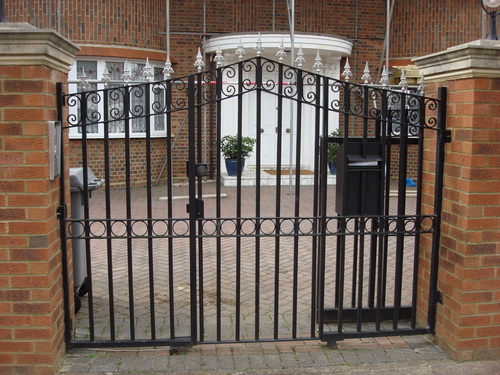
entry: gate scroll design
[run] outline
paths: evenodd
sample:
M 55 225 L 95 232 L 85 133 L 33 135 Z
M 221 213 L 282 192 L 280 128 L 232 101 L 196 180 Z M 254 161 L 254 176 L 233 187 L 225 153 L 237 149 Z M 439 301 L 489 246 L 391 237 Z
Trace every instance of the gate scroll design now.
M 75 317 L 75 329 L 71 330 L 71 311 L 68 269 L 65 265 L 67 344 L 73 347 L 168 345 L 172 347 L 201 343 L 303 340 L 337 341 L 347 338 L 433 333 L 437 285 L 437 267 L 444 155 L 446 91 L 441 88 L 439 100 L 408 91 L 342 81 L 258 57 L 177 79 L 67 94 L 60 92 L 59 117 L 65 129 L 80 128 L 84 185 L 82 218 L 68 218 L 64 213 L 67 184 L 62 180 L 60 218 L 64 260 L 68 258 L 67 240 L 84 243 L 88 295 L 82 298 L 82 310 Z M 326 154 L 329 142 L 341 142 L 344 148 L 361 150 L 359 156 L 367 160 L 371 144 L 377 143 L 379 178 L 375 198 L 365 186 L 372 170 L 358 167 L 361 211 L 354 213 L 341 206 L 350 199 L 335 198 L 335 185 L 329 185 Z M 240 140 L 251 132 L 256 138 L 252 169 L 230 179 L 223 170 L 219 141 L 231 125 Z M 166 183 L 154 187 L 151 126 L 159 115 L 165 125 Z M 421 242 L 431 243 L 431 279 L 428 293 L 428 320 L 424 325 L 417 323 L 417 293 L 421 287 Z M 94 152 L 88 145 L 94 131 L 102 128 L 102 188 L 89 197 L 87 162 Z M 143 123 L 145 187 L 133 187 L 134 169 L 130 161 L 135 135 L 133 125 L 138 118 Z M 116 155 L 111 155 L 109 128 L 114 121 L 123 123 L 122 152 L 124 189 L 113 188 Z M 267 116 L 276 123 L 274 177 L 270 177 L 262 160 L 264 133 L 260 133 Z M 172 147 L 177 132 L 187 137 L 187 185 L 174 184 L 173 160 L 181 151 Z M 424 158 L 435 158 L 435 185 L 423 191 Z M 406 185 L 410 148 L 417 168 L 416 185 L 409 195 Z M 277 104 L 275 113 L 262 112 L 266 100 Z M 376 200 L 380 211 L 368 212 L 365 208 L 371 200 Z M 390 166 L 396 157 L 398 169 L 396 178 L 391 180 Z M 347 151 L 338 159 L 349 168 L 351 157 Z M 331 129 L 341 128 L 343 137 L 330 138 Z M 337 177 L 337 184 L 349 189 L 348 178 Z M 305 183 L 305 165 L 313 176 Z M 63 120 L 63 106 L 70 112 Z M 123 104 L 109 107 L 110 100 Z

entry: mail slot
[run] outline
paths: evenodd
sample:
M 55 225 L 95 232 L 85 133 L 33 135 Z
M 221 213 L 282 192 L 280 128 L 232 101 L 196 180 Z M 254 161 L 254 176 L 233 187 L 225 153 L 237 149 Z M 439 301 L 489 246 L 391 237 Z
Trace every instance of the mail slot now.
M 337 152 L 337 172 L 336 195 L 336 212 L 340 215 L 344 216 L 351 215 L 380 215 L 383 211 L 382 186 L 383 178 L 382 151 L 383 147 L 379 140 L 366 142 L 362 142 L 361 139 L 354 139 L 350 138 L 348 142 L 341 145 Z

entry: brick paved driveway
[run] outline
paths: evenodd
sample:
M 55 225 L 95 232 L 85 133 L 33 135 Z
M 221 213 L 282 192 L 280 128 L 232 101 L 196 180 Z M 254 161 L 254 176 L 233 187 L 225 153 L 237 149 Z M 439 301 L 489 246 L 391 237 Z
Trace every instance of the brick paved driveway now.
M 221 320 L 221 339 L 234 339 L 238 323 L 240 339 L 254 340 L 256 319 L 256 291 L 259 290 L 259 333 L 261 338 L 272 338 L 276 326 L 280 338 L 291 337 L 295 300 L 297 321 L 296 336 L 308 336 L 315 327 L 311 327 L 311 311 L 314 261 L 311 236 L 294 237 L 263 237 L 259 239 L 260 252 L 256 253 L 256 240 L 254 236 L 243 236 L 238 239 L 234 237 L 220 238 L 220 252 L 217 251 L 217 238 L 209 237 L 203 240 L 202 269 L 198 269 L 197 277 L 203 276 L 203 293 L 202 314 L 204 321 L 204 339 L 214 341 L 217 335 L 217 270 L 220 270 Z M 149 339 L 152 333 L 152 306 L 155 312 L 154 320 L 156 337 L 168 339 L 173 332 L 178 336 L 189 336 L 190 330 L 189 238 L 181 237 L 170 241 L 166 238 L 144 239 L 95 239 L 91 241 L 93 300 L 96 339 L 108 340 L 110 336 L 110 278 L 113 283 L 114 294 L 113 299 L 117 339 L 129 339 L 131 305 L 134 311 L 135 339 Z M 300 216 L 309 217 L 313 214 L 313 187 L 302 186 L 299 200 L 284 187 L 281 193 L 280 217 L 294 216 L 296 204 L 300 209 Z M 333 307 L 337 236 L 329 236 L 327 240 L 325 293 L 327 307 Z M 413 256 L 413 238 L 405 238 L 405 254 L 402 305 L 409 304 L 411 300 Z M 348 235 L 346 251 L 344 306 L 351 308 L 354 237 Z M 262 219 L 276 216 L 276 187 L 263 187 L 260 206 Z M 83 298 L 82 310 L 76 315 L 75 340 L 89 339 L 88 296 Z M 131 216 L 138 219 L 147 217 L 147 197 L 145 189 L 134 189 L 132 193 Z M 153 218 L 165 218 L 167 214 L 167 202 L 158 198 L 167 196 L 166 187 L 155 187 L 152 192 Z M 222 217 L 236 217 L 237 188 L 223 187 L 221 192 L 228 195 L 222 199 Z M 255 217 L 255 188 L 245 186 L 242 190 L 241 217 Z M 126 195 L 124 191 L 113 191 L 111 195 L 111 218 L 126 218 Z M 105 218 L 104 191 L 93 192 L 90 210 L 90 218 Z M 387 304 L 392 305 L 394 289 L 394 275 L 395 251 L 389 250 L 388 261 Z M 365 253 L 363 259 L 363 305 L 367 300 L 369 236 L 357 239 L 365 242 Z M 186 209 L 187 199 L 172 200 L 174 218 L 187 218 Z M 215 199 L 205 199 L 205 218 L 215 217 Z M 334 186 L 330 186 L 328 193 L 328 214 L 334 216 Z M 179 221 L 174 228 L 179 235 L 188 231 L 187 221 Z M 187 186 L 176 186 L 174 196 L 187 196 Z M 145 223 L 138 222 L 133 226 L 134 233 L 144 232 L 147 228 Z M 262 220 L 262 231 L 273 231 L 274 222 Z M 229 221 L 223 224 L 223 230 L 227 233 L 234 231 L 234 223 Z M 203 194 L 215 193 L 214 183 L 206 183 Z M 154 231 L 165 232 L 167 228 L 163 222 L 157 222 Z M 253 224 L 249 221 L 243 224 L 244 231 L 251 233 Z M 292 222 L 284 221 L 283 231 L 292 230 Z M 307 232 L 310 221 L 304 220 L 300 228 Z M 124 231 L 124 224 L 117 223 L 113 230 Z M 210 233 L 212 223 L 208 222 L 203 229 Z M 415 198 L 407 198 L 408 206 L 414 205 Z M 129 283 L 133 279 L 133 296 L 129 292 Z M 169 272 L 173 273 L 173 284 L 169 283 Z M 255 282 L 258 263 L 259 283 Z M 294 295 L 294 274 L 297 282 L 296 291 Z M 390 249 L 396 239 L 389 238 Z M 353 329 L 347 323 L 344 329 Z M 107 261 L 110 254 L 112 262 Z

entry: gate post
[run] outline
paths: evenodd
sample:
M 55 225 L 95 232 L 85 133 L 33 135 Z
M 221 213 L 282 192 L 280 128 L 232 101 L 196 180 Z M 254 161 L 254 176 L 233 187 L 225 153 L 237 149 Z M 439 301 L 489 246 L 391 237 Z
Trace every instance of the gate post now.
M 51 168 L 49 148 L 50 121 L 56 121 L 56 81 L 67 81 L 67 73 L 79 48 L 52 30 L 39 30 L 26 23 L 0 23 L 0 192 L 0 276 L 0 374 L 53 374 L 64 355 L 64 333 L 63 284 L 59 230 L 56 214 L 59 203 L 59 179 L 50 177 Z
M 451 131 L 452 143 L 446 147 L 446 163 L 444 167 L 444 184 L 439 255 L 438 288 L 442 293 L 442 304 L 437 304 L 435 341 L 457 360 L 465 360 L 498 358 L 500 354 L 500 287 L 499 283 L 500 269 L 500 72 L 500 43 L 496 41 L 479 40 L 414 60 L 429 83 L 430 95 L 435 95 L 439 86 L 448 87 L 447 129 Z M 420 256 L 422 267 L 419 274 L 420 281 L 428 284 L 431 263 L 429 242 L 423 241 Z M 420 321 L 427 321 L 427 297 L 423 288 L 419 293 L 418 309 Z M 429 169 L 434 169 L 435 160 L 427 160 L 423 182 L 429 186 L 434 182 Z M 434 197 L 428 195 L 426 204 L 431 205 Z M 424 187 L 424 191 L 433 192 L 432 188 Z

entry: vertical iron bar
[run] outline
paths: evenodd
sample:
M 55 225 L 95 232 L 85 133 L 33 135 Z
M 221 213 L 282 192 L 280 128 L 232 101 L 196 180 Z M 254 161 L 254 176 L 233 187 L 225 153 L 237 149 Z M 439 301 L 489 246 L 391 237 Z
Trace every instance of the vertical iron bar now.
M 189 196 L 189 221 L 190 255 L 190 293 L 191 333 L 191 342 L 193 346 L 196 342 L 198 334 L 197 303 L 197 277 L 196 273 L 197 267 L 197 225 L 196 194 L 196 171 L 195 167 L 196 155 L 196 151 L 195 102 L 196 88 L 195 75 L 188 76 L 188 166 L 189 188 L 188 186 Z
M 313 224 L 313 233 L 315 234 L 319 232 L 318 223 L 318 219 L 320 176 L 321 171 L 319 158 L 320 154 L 320 142 L 321 90 L 321 84 L 320 75 L 315 74 L 315 102 L 314 147 L 314 186 L 312 210 Z M 319 320 L 319 336 L 321 337 L 323 330 L 322 324 L 323 320 L 323 311 L 319 309 L 320 303 L 319 295 L 324 295 L 324 286 L 318 272 L 319 265 L 318 262 L 318 236 L 312 236 L 311 278 L 312 282 L 311 291 L 311 318 L 310 333 L 311 337 L 315 337 L 316 333 L 316 321 Z
M 375 292 L 376 265 L 377 249 L 377 233 L 378 229 L 377 224 L 378 223 L 376 218 L 372 218 L 371 221 L 370 250 L 369 263 L 368 291 L 368 308 L 374 308 Z M 382 192 L 383 190 L 383 186 L 381 186 Z M 383 182 L 383 176 L 382 179 Z
M 90 215 L 89 208 L 88 172 L 87 133 L 88 121 L 88 116 L 87 109 L 88 111 L 87 101 L 90 100 L 86 93 L 82 93 L 81 120 L 82 118 L 82 154 L 83 176 L 83 183 L 84 223 L 85 249 L 85 253 L 87 272 L 88 298 L 90 341 L 95 341 L 95 332 L 94 309 L 93 299 L 91 254 L 90 241 L 90 230 L 89 219 Z
M 369 266 L 368 307 L 374 308 L 375 304 L 375 291 L 376 287 L 375 283 L 376 277 L 377 253 L 377 246 L 378 238 L 377 234 L 378 230 L 378 222 L 376 218 L 372 218 L 372 226 L 370 240 L 370 262 Z M 386 139 L 382 131 L 383 128 L 381 120 L 382 110 L 376 110 L 375 131 L 375 137 L 380 143 L 381 151 L 380 155 L 382 160 L 380 161 L 381 177 L 380 193 L 378 197 L 380 203 L 378 206 L 379 210 L 376 214 L 383 215 L 385 182 L 386 169 L 385 160 L 385 143 Z
M 64 304 L 63 302 L 65 328 L 64 335 L 67 348 L 71 348 L 71 334 L 72 330 L 70 298 L 70 285 L 68 263 L 68 245 L 66 225 L 67 214 L 66 207 L 66 183 L 68 180 L 65 165 L 65 141 L 63 121 L 63 111 L 64 103 L 63 82 L 56 82 L 57 118 L 61 125 L 60 155 L 59 200 L 59 211 L 58 216 L 60 227 L 61 257 L 63 280 L 63 286 Z
M 346 235 L 347 228 L 346 227 L 346 218 L 340 218 L 340 228 L 339 232 L 342 233 L 337 249 L 338 253 L 337 255 L 338 267 L 338 285 L 336 285 L 338 296 L 338 318 L 337 329 L 338 333 L 342 333 L 343 325 L 344 295 L 345 269 L 345 257 Z M 347 167 L 349 148 L 349 127 L 351 107 L 351 99 L 350 101 L 351 88 L 349 82 L 343 82 L 344 93 L 345 113 L 344 113 L 343 136 L 343 145 L 344 149 L 343 162 Z M 348 176 L 346 175 L 343 180 L 343 191 L 346 192 L 348 187 Z M 342 212 L 347 212 L 347 200 L 344 198 L 343 203 Z
M 145 98 L 144 104 L 145 108 L 146 144 L 146 161 L 147 199 L 148 237 L 148 257 L 149 279 L 150 316 L 151 332 L 151 339 L 156 340 L 156 325 L 155 302 L 154 266 L 153 233 L 152 187 L 151 142 L 151 121 L 150 108 L 151 100 L 150 96 L 151 84 L 148 83 L 143 85 Z
M 216 159 L 214 161 L 214 152 L 217 148 L 215 143 L 214 134 L 216 124 L 214 122 L 215 113 L 214 112 L 214 106 L 217 106 L 218 100 L 214 103 L 212 99 L 212 103 L 209 107 L 209 136 L 210 138 L 209 143 L 210 147 L 209 156 L 209 176 L 210 180 L 214 180 L 214 163 Z M 217 97 L 217 82 L 215 85 L 211 84 L 209 85 L 210 89 L 210 98 L 218 98 Z
M 447 110 L 447 87 L 440 87 L 438 90 L 438 97 L 439 101 L 438 108 L 438 123 L 436 141 L 436 155 L 435 178 L 435 188 L 434 211 L 435 218 L 434 227 L 434 233 L 432 241 L 431 266 L 430 272 L 428 312 L 428 325 L 431 333 L 435 333 L 436 319 L 436 298 L 438 278 L 439 262 L 439 256 L 441 228 L 442 207 L 445 153 L 446 122 Z
M 368 118 L 369 94 L 369 90 L 368 86 L 364 85 L 363 90 L 363 124 L 362 147 L 362 154 L 363 158 L 367 158 L 368 148 Z M 363 198 L 366 195 L 362 195 Z
M 364 243 L 365 237 L 364 233 L 365 229 L 365 217 L 360 219 L 361 225 L 359 226 L 360 234 L 359 262 L 358 290 L 357 309 L 357 322 L 356 329 L 359 333 L 361 330 L 362 319 L 363 299 L 363 295 L 364 261 Z M 353 263 L 354 268 L 357 266 Z
M 130 112 L 130 87 L 128 86 L 123 87 L 124 93 L 124 113 L 125 121 L 124 119 L 125 141 L 125 158 L 126 182 L 125 180 L 126 188 L 126 208 L 127 230 L 127 254 L 128 276 L 129 301 L 130 315 L 130 330 L 131 340 L 135 340 L 135 332 L 134 291 L 133 264 L 133 248 L 132 237 L 133 233 L 131 223 L 132 215 L 131 200 L 132 202 L 131 193 L 131 177 L 130 154 L 130 118 L 129 120 Z
M 396 330 L 398 326 L 399 314 L 399 309 L 401 306 L 402 284 L 403 276 L 404 251 L 405 229 L 405 221 L 404 217 L 406 209 L 406 182 L 408 143 L 408 114 L 406 104 L 406 93 L 400 93 L 401 107 L 401 115 L 399 119 L 400 123 L 399 161 L 398 192 L 397 224 L 396 247 L 395 279 L 394 302 L 393 329 Z
M 216 251 L 216 331 L 217 341 L 221 341 L 221 337 L 222 321 L 221 323 L 222 305 L 221 287 L 222 279 L 222 251 L 221 228 L 221 187 L 222 183 L 221 178 L 221 145 L 220 147 L 221 135 L 222 107 L 222 100 L 223 94 L 222 90 L 223 68 L 217 68 L 216 85 L 217 104 L 216 117 L 216 187 L 216 216 L 218 225 L 217 226 Z
M 338 309 L 340 296 L 339 292 L 340 288 L 341 260 L 341 243 L 345 240 L 345 236 L 337 236 L 336 247 L 335 271 L 335 277 L 334 300 L 334 307 Z M 343 233 L 340 231 L 341 227 L 339 222 L 337 222 L 337 233 Z
M 379 229 L 379 235 L 378 239 L 379 245 L 379 250 L 377 259 L 378 263 L 377 276 L 377 285 L 376 304 L 375 327 L 376 331 L 380 331 L 382 319 L 381 310 L 383 306 L 383 298 L 385 298 L 383 291 L 385 288 L 384 282 L 385 282 L 383 274 L 384 270 L 383 263 L 384 265 L 384 253 L 383 249 L 386 236 L 385 231 L 386 225 L 386 216 L 384 215 L 380 217 Z
M 386 165 L 385 194 L 386 198 L 384 208 L 384 215 L 387 216 L 390 214 L 390 198 L 391 176 L 392 150 L 393 146 L 392 141 L 393 132 L 392 111 L 389 107 L 389 98 L 392 94 L 388 91 L 384 91 L 383 103 L 385 99 L 385 105 L 383 104 L 383 111 L 387 111 L 386 120 L 387 118 L 386 129 L 387 140 Z M 385 307 L 386 303 L 387 281 L 387 274 L 388 270 L 387 268 L 389 240 L 389 236 L 385 233 L 384 237 L 383 246 L 380 250 L 383 252 L 382 275 L 382 291 L 381 289 L 382 297 L 382 307 Z M 384 227 L 383 229 L 387 234 L 388 228 Z M 387 220 L 385 225 L 388 225 Z
M 114 298 L 114 289 L 113 266 L 113 248 L 112 233 L 113 233 L 111 221 L 111 182 L 110 163 L 109 140 L 109 97 L 110 89 L 105 89 L 103 92 L 104 124 L 103 122 L 104 140 L 105 179 L 106 183 L 105 188 L 106 224 L 106 232 L 108 237 L 106 241 L 107 249 L 108 282 L 109 303 L 110 319 L 110 334 L 111 340 L 115 340 L 116 336 Z
M 169 305 L 169 314 L 170 336 L 171 340 L 175 339 L 175 321 L 174 268 L 174 258 L 173 260 L 174 244 L 173 236 L 174 234 L 173 227 L 174 223 L 173 216 L 173 182 L 172 159 L 172 115 L 171 111 L 172 99 L 172 84 L 170 80 L 166 82 L 165 104 L 166 114 L 166 127 L 167 135 L 166 142 L 167 160 L 169 160 L 169 164 L 167 172 L 167 193 L 168 199 L 167 203 L 168 231 L 168 283 Z
M 360 231 L 359 238 L 359 265 L 358 290 L 357 313 L 357 332 L 361 331 L 363 300 L 364 255 L 365 237 L 364 233 L 366 224 L 365 218 L 364 217 L 357 220 L 358 224 L 361 223 L 358 227 Z M 368 118 L 369 114 L 368 111 L 370 95 L 368 86 L 364 85 L 363 90 L 363 150 L 362 154 L 365 159 L 368 154 Z M 361 174 L 361 200 L 360 204 L 361 208 L 361 214 L 366 215 L 366 200 L 368 196 L 367 191 L 367 186 L 366 182 L 369 171 L 363 171 Z
M 260 256 L 261 248 L 260 235 L 261 197 L 261 188 L 260 184 L 261 176 L 261 165 L 262 139 L 260 130 L 262 126 L 262 86 L 263 82 L 262 67 L 262 57 L 256 57 L 256 83 L 257 87 L 256 96 L 256 191 L 255 214 L 256 219 L 255 226 L 256 235 L 255 238 L 255 307 L 255 327 L 254 332 L 255 340 L 259 340 L 260 334 L 260 286 L 261 282 L 260 269 Z
M 274 299 L 274 339 L 278 339 L 279 335 L 279 307 L 280 285 L 280 279 L 279 275 L 280 267 L 280 230 L 281 200 L 281 164 L 282 148 L 283 98 L 283 66 L 280 62 L 278 66 L 278 85 L 277 134 L 278 134 L 277 138 L 276 159 L 277 157 L 276 190 L 275 220 L 275 230 L 276 234 L 275 241 L 275 258 Z
M 328 139 L 329 115 L 329 89 L 330 89 L 328 77 L 323 77 L 323 104 L 321 136 L 321 141 L 320 150 L 321 154 L 320 159 L 320 188 L 319 197 L 320 209 L 319 214 L 320 226 L 319 231 L 318 256 L 319 266 L 318 268 L 320 284 L 322 287 L 321 293 L 319 295 L 319 303 L 318 307 L 321 312 L 319 322 L 320 338 L 323 333 L 324 326 L 323 328 L 324 319 L 323 312 L 325 308 L 325 302 L 324 287 L 325 279 L 326 257 L 326 248 L 327 216 L 327 180 L 328 168 L 327 161 Z
M 296 157 L 295 168 L 296 170 L 295 183 L 294 234 L 293 276 L 293 286 L 292 321 L 292 337 L 297 338 L 298 291 L 298 276 L 299 254 L 299 227 L 300 205 L 300 175 L 301 153 L 302 119 L 302 107 L 303 85 L 302 71 L 298 70 L 296 71 L 297 93 L 297 108 L 296 117 L 297 121 L 296 132 L 296 145 L 295 143 Z
M 377 275 L 376 316 L 376 329 L 378 332 L 381 328 L 382 315 L 381 317 L 381 309 L 384 305 L 386 285 L 385 284 L 386 262 L 384 262 L 387 246 L 388 237 L 386 233 L 387 224 L 386 219 L 389 212 L 390 186 L 390 143 L 388 142 L 390 125 L 389 118 L 390 114 L 388 100 L 388 94 L 387 90 L 382 90 L 381 117 L 380 125 L 381 143 L 383 148 L 381 153 L 382 157 L 381 163 L 383 170 L 382 183 L 380 195 L 379 199 L 384 203 L 381 205 L 382 215 L 378 224 L 378 255 L 377 259 L 378 263 Z
M 203 271 L 204 267 L 203 256 L 203 237 L 199 235 L 198 242 L 198 278 L 199 300 L 199 341 L 204 342 L 204 334 L 205 330 L 204 325 L 204 282 Z M 202 73 L 197 74 L 196 109 L 196 120 L 197 130 L 196 134 L 197 150 L 197 154 L 196 163 L 203 163 L 202 140 L 203 142 L 202 135 L 203 134 L 202 127 L 202 96 L 203 90 Z M 199 200 L 202 200 L 202 176 L 197 176 L 197 195 Z M 198 233 L 201 234 L 203 230 L 203 223 L 202 218 L 198 218 L 197 223 L 198 229 Z
M 382 146 L 382 150 L 381 154 L 382 158 L 381 164 L 383 169 L 379 199 L 384 203 L 380 205 L 381 212 L 381 216 L 376 229 L 378 233 L 378 252 L 376 261 L 378 262 L 376 286 L 377 290 L 377 297 L 375 317 L 375 330 L 379 331 L 381 327 L 382 317 L 382 308 L 385 297 L 385 289 L 384 270 L 385 266 L 384 259 L 387 238 L 386 231 L 386 220 L 389 210 L 389 193 L 391 173 L 390 158 L 387 153 L 390 153 L 390 146 L 387 146 L 388 142 L 388 132 L 389 124 L 388 120 L 389 114 L 389 105 L 386 90 L 382 90 L 382 98 L 381 111 L 379 111 L 380 120 L 378 124 L 380 132 L 380 142 Z M 375 279 L 374 281 L 374 289 L 375 287 Z
M 352 263 L 353 265 L 351 285 L 351 306 L 353 309 L 356 305 L 356 298 L 357 292 L 356 294 L 357 289 L 356 285 L 357 281 L 357 270 L 358 272 L 357 265 L 358 260 L 359 242 L 359 237 L 358 233 L 359 229 L 359 218 L 355 218 L 355 225 L 353 237 L 354 237 L 353 242 L 354 240 L 353 247 L 353 258 Z
M 241 328 L 241 240 L 240 233 L 241 235 L 242 187 L 241 174 L 237 172 L 237 185 L 236 230 L 237 235 L 236 240 L 236 283 L 235 287 L 236 299 L 236 318 L 235 337 L 238 342 L 240 340 Z M 238 87 L 237 122 L 238 147 L 237 162 L 237 171 L 241 171 L 242 169 L 241 147 L 242 143 L 243 119 L 243 64 L 241 61 L 238 65 Z

